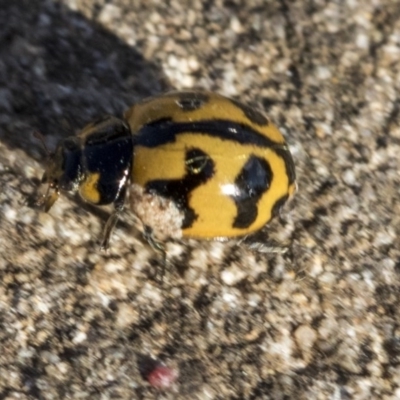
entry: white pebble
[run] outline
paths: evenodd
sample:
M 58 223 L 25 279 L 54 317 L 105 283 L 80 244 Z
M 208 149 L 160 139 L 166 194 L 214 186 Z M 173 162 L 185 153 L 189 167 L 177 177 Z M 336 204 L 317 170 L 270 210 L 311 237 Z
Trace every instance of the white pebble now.
M 86 333 L 82 331 L 78 331 L 72 341 L 74 342 L 72 343 L 78 344 L 83 342 L 87 339 L 87 335 Z
M 244 278 L 246 275 L 244 271 L 239 268 L 235 265 L 233 265 L 228 268 L 223 270 L 221 273 L 221 279 L 225 284 L 230 286 L 234 285 Z
M 342 177 L 345 183 L 350 186 L 354 186 L 356 183 L 356 178 L 353 170 L 349 169 L 348 169 L 343 173 Z
M 314 329 L 307 325 L 301 325 L 301 326 L 297 328 L 294 334 L 296 339 L 296 342 L 303 352 L 308 352 L 313 346 L 317 338 L 317 335 Z

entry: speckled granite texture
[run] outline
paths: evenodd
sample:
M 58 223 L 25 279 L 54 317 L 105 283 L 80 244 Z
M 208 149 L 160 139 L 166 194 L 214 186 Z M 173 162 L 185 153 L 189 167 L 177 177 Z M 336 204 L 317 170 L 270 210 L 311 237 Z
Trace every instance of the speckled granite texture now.
M 400 199 L 400 123 L 400 1 L 391 0 L 311 1 L 228 0 L 202 1 L 148 0 L 0 0 L 0 399 L 338 399 L 400 399 Z M 208 88 L 259 106 L 273 119 L 287 137 L 297 164 L 299 191 L 285 211 L 283 221 L 274 221 L 256 239 L 289 248 L 285 254 L 256 254 L 241 246 L 219 243 L 169 243 L 168 250 L 173 267 L 166 274 L 162 288 L 154 277 L 160 260 L 133 229 L 129 217 L 117 227 L 109 254 L 99 253 L 97 241 L 108 210 L 96 210 L 73 198 L 63 197 L 47 216 L 32 207 L 32 197 L 43 170 L 45 155 L 41 144 L 31 136 L 34 129 L 42 131 L 50 148 L 96 116 L 106 112 L 117 114 L 139 99 L 170 89 Z M 152 357 L 179 371 L 179 379 L 169 391 L 161 392 L 150 386 L 140 373 L 147 358 Z

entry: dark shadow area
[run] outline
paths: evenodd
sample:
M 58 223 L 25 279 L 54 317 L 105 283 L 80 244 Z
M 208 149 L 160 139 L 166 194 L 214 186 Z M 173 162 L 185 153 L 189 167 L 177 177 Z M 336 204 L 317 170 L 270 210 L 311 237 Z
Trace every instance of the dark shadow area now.
M 31 157 L 37 158 L 44 153 L 40 143 L 32 137 L 33 130 L 37 129 L 45 135 L 50 146 L 54 146 L 60 137 L 71 135 L 91 119 L 104 113 L 121 114 L 124 109 L 138 100 L 147 96 L 156 94 L 169 88 L 167 80 L 158 66 L 147 61 L 137 50 L 129 46 L 97 24 L 55 2 L 47 0 L 0 0 L 0 141 L 12 148 L 21 148 Z

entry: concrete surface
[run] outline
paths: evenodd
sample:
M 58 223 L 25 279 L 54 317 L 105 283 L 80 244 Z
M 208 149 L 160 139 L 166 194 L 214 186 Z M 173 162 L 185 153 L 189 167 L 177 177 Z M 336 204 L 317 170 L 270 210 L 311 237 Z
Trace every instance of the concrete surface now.
M 400 49 L 400 2 L 388 0 L 314 1 L 220 0 L 210 1 L 110 0 L 0 0 L 0 399 L 395 399 L 400 398 L 400 241 L 400 129 L 399 125 Z M 296 162 L 299 190 L 280 221 L 273 221 L 256 239 L 269 245 L 285 246 L 287 253 L 258 254 L 233 243 L 168 243 L 171 265 L 161 286 L 154 276 L 161 263 L 158 257 L 132 228 L 129 216 L 117 228 L 109 254 L 100 253 L 97 242 L 108 210 L 96 210 L 71 197 L 62 197 L 48 215 L 31 206 L 45 161 L 44 149 L 31 133 L 40 130 L 50 148 L 96 116 L 106 113 L 118 114 L 138 100 L 171 88 L 181 89 L 194 87 L 211 89 L 261 107 L 287 136 Z M 158 391 L 143 378 L 143 367 L 152 357 L 179 372 L 178 381 L 167 391 Z

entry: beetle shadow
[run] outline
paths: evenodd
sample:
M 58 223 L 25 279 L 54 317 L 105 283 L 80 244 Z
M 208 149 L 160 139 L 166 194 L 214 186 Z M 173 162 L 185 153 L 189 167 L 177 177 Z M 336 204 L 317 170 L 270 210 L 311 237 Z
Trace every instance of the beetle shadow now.
M 40 142 L 31 135 L 34 130 L 38 130 L 45 136 L 51 152 L 61 137 L 72 135 L 85 124 L 94 118 L 105 113 L 120 115 L 125 108 L 142 98 L 167 90 L 170 86 L 160 67 L 156 64 L 146 60 L 137 49 L 128 45 L 98 24 L 56 2 L 48 0 L 17 0 L 10 2 L 0 0 L 0 141 L 12 149 L 17 148 L 21 149 L 30 157 L 39 160 L 44 158 L 45 152 Z
M 33 131 L 39 131 L 44 137 L 51 153 L 61 138 L 73 135 L 87 123 L 104 114 L 121 115 L 126 108 L 141 99 L 171 89 L 167 79 L 160 66 L 145 59 L 137 49 L 128 45 L 99 24 L 89 20 L 79 13 L 70 10 L 65 6 L 51 0 L 26 0 L 0 1 L 0 141 L 9 149 L 20 149 L 30 158 L 45 163 L 47 154 L 41 142 L 33 136 Z M 74 200 L 79 206 L 96 215 L 103 221 L 107 220 L 108 212 L 103 209 L 92 207 L 75 196 Z M 36 207 L 37 193 L 27 196 L 26 204 L 31 207 Z M 39 180 L 33 178 L 30 182 L 39 187 Z

